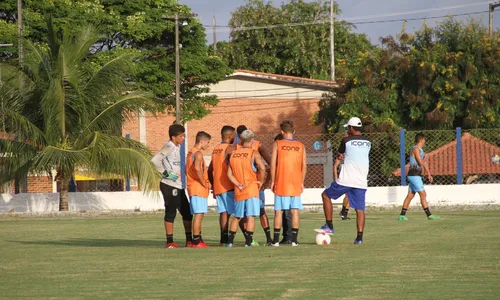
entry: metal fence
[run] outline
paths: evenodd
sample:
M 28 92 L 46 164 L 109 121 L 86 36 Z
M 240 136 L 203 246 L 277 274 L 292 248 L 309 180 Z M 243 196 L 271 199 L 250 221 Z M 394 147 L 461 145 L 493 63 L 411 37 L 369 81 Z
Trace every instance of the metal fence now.
M 372 143 L 372 147 L 370 155 L 370 171 L 368 177 L 369 187 L 406 185 L 406 174 L 408 166 L 409 154 L 414 144 L 415 135 L 420 132 L 426 136 L 426 143 L 423 149 L 426 153 L 425 160 L 433 176 L 435 185 L 500 183 L 500 129 L 479 129 L 463 131 L 459 127 L 455 130 L 421 131 L 400 131 L 366 134 Z M 342 134 L 298 134 L 294 137 L 305 144 L 307 150 L 308 164 L 307 176 L 305 184 L 305 188 L 322 188 L 333 182 L 333 165 L 342 136 Z M 270 135 L 261 135 L 256 137 L 261 141 L 268 151 L 270 151 L 274 137 Z

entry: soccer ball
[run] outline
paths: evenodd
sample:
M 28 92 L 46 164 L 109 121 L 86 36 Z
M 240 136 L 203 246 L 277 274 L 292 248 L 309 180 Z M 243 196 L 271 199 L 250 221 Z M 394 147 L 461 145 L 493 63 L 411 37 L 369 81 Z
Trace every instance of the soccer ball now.
M 330 244 L 331 240 L 330 236 L 327 234 L 320 233 L 316 235 L 316 243 L 319 245 L 326 245 Z

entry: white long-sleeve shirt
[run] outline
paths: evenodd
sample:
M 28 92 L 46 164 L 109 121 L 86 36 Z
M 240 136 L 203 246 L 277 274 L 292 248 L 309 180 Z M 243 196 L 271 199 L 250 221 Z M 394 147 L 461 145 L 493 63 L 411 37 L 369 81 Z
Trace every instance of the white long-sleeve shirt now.
M 176 146 L 171 140 L 163 146 L 161 150 L 154 155 L 151 161 L 158 171 L 163 174 L 165 170 L 178 176 L 177 180 L 173 180 L 164 176 L 161 181 L 166 184 L 175 188 L 182 189 L 181 166 L 180 145 Z

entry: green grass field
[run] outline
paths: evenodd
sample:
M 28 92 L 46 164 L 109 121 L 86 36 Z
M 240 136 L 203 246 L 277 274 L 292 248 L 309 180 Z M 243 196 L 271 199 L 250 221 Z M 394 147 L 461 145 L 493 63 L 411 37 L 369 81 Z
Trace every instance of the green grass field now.
M 355 234 L 355 220 L 334 222 L 337 231 L 328 247 L 315 245 L 313 228 L 323 224 L 322 214 L 304 214 L 299 235 L 300 247 L 283 246 L 278 248 L 262 247 L 244 249 L 241 233 L 237 237 L 238 248 L 182 249 L 165 249 L 162 215 L 145 215 L 116 218 L 110 217 L 104 218 L 15 219 L 3 218 L 0 222 L 0 298 L 7 299 L 23 298 L 80 299 L 178 299 L 195 298 L 212 299 L 291 298 L 314 299 L 500 299 L 500 211 L 469 211 L 441 212 L 441 221 L 428 222 L 422 211 L 414 209 L 409 212 L 410 222 L 397 222 L 397 212 L 372 212 L 368 214 L 363 246 L 352 245 Z M 204 240 L 213 245 L 218 244 L 219 234 L 216 215 L 210 215 L 204 222 Z M 184 240 L 179 219 L 176 228 L 178 242 Z M 264 235 L 259 225 L 256 240 L 264 241 Z

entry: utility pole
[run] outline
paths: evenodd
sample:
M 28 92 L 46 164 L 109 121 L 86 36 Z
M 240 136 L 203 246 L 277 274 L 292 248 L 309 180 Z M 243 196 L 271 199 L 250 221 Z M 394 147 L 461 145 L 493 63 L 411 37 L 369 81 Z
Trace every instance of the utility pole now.
M 500 2 L 496 2 L 494 3 L 490 3 L 489 6 L 489 32 L 490 38 L 493 34 L 493 19 L 494 15 L 493 14 L 496 7 L 500 7 Z
M 216 55 L 217 51 L 217 45 L 216 28 L 216 19 L 215 12 L 214 10 L 213 17 L 213 46 L 214 56 Z
M 180 80 L 181 82 L 180 75 L 180 52 L 179 29 L 179 20 L 183 19 L 187 19 L 198 16 L 195 14 L 182 15 L 177 14 L 173 16 L 162 17 L 165 19 L 174 19 L 175 23 L 175 56 L 176 54 L 175 62 L 175 66 L 176 88 L 176 123 L 181 125 L 180 110 Z
M 330 74 L 330 79 L 331 81 L 335 81 L 335 69 L 334 52 L 335 48 L 334 47 L 334 0 L 330 0 L 330 65 L 331 69 Z

